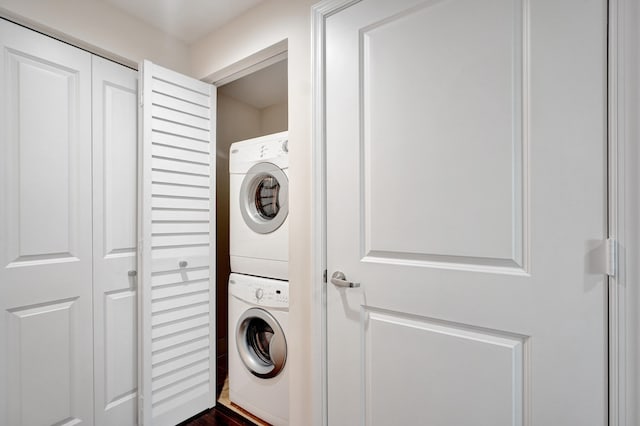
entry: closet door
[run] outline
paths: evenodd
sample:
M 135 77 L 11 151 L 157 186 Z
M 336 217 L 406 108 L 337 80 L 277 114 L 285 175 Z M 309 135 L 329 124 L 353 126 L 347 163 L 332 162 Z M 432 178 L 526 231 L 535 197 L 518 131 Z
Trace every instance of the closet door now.
M 14 426 L 91 424 L 93 420 L 92 260 L 91 189 L 91 54 L 0 19 L 0 424 Z
M 137 144 L 137 72 L 123 66 L 93 55 L 92 95 L 93 99 L 93 241 L 94 332 L 95 425 L 125 426 L 137 424 L 137 313 L 136 290 Z
M 215 87 L 184 76 L 145 61 L 141 68 L 142 94 L 141 123 L 142 139 L 139 158 L 140 184 L 139 242 L 140 336 L 140 381 L 142 400 L 140 423 L 144 425 L 173 425 L 215 405 L 215 290 L 215 202 Z

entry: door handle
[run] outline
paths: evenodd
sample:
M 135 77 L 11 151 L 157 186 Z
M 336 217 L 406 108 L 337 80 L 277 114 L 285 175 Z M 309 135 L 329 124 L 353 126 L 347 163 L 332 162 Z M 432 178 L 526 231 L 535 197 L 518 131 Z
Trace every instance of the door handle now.
M 360 283 L 351 282 L 346 280 L 346 277 L 343 272 L 339 271 L 335 271 L 332 275 L 331 279 L 331 283 L 338 287 L 351 288 L 355 288 L 360 287 Z

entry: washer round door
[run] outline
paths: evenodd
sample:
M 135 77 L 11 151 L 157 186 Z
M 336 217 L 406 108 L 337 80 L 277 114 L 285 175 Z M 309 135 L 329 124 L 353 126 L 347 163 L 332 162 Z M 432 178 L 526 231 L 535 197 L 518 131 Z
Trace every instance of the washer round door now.
M 268 234 L 278 229 L 284 222 L 288 214 L 288 180 L 286 174 L 275 164 L 265 162 L 256 164 L 249 169 L 241 185 L 239 200 L 241 213 L 247 226 L 255 232 L 262 234 Z
M 262 378 L 271 378 L 277 376 L 284 368 L 287 356 L 287 345 L 284 333 L 279 323 L 269 312 L 259 308 L 250 308 L 240 317 L 236 330 L 236 339 L 237 347 L 241 360 L 249 371 L 256 376 Z

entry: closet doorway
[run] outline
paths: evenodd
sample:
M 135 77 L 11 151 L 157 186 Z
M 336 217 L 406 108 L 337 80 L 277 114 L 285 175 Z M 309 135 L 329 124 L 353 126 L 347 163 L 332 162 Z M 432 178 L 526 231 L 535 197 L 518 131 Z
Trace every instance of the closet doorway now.
M 217 141 L 216 166 L 217 244 L 216 310 L 217 338 L 217 381 L 218 403 L 224 405 L 245 415 L 250 416 L 228 400 L 228 362 L 230 354 L 237 349 L 228 345 L 229 330 L 228 315 L 228 281 L 230 272 L 229 253 L 229 213 L 230 207 L 229 150 L 232 143 L 288 130 L 288 82 L 287 69 L 288 63 L 286 52 L 281 52 L 265 60 L 255 60 L 253 66 L 240 71 L 225 73 L 221 72 L 223 79 L 213 81 L 217 88 L 217 124 L 216 137 Z

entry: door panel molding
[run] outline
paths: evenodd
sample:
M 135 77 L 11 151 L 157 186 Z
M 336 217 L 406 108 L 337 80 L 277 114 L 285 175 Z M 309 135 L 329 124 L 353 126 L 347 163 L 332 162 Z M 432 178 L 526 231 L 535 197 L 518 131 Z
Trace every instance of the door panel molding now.
M 521 426 L 531 405 L 530 379 L 531 369 L 529 353 L 530 345 L 529 337 L 498 330 L 483 329 L 478 327 L 430 318 L 413 316 L 364 306 L 361 312 L 361 326 L 364 339 L 363 357 L 365 388 L 363 417 L 366 424 L 441 424 L 447 412 L 465 406 L 459 413 L 460 418 L 452 424 L 463 424 L 465 416 L 474 411 L 474 420 L 479 424 L 510 424 L 514 426 Z M 424 395 L 411 392 L 402 384 L 414 381 L 429 382 L 443 373 L 452 378 L 446 386 L 429 389 Z M 377 367 L 378 363 L 382 365 L 393 363 L 400 365 L 416 365 L 410 376 L 398 374 L 398 370 L 387 371 Z M 402 408 L 410 405 L 419 406 L 428 400 L 436 408 L 421 413 L 419 418 L 412 418 L 408 410 Z M 389 393 L 386 387 L 374 386 L 373 371 L 383 375 L 384 383 L 395 383 L 396 392 Z M 400 336 L 408 338 L 414 346 L 400 351 L 388 345 Z M 468 392 L 469 387 L 480 386 L 492 390 L 479 397 Z M 431 344 L 429 352 L 421 351 L 420 345 L 426 342 Z M 485 407 L 495 407 L 491 411 Z
M 74 340 L 73 331 L 78 320 L 77 303 L 78 297 L 7 310 L 8 316 L 8 357 L 10 365 L 14 367 L 9 370 L 7 384 L 10 389 L 9 396 L 10 406 L 21 408 L 9 411 L 8 423 L 13 425 L 44 424 L 80 424 L 82 420 L 73 415 L 72 409 L 75 389 L 73 371 L 74 354 L 84 349 Z M 39 406 L 40 410 L 33 410 L 33 406 Z
M 419 23 L 420 18 L 437 23 L 460 11 L 451 2 L 427 0 L 400 12 L 367 25 L 359 31 L 359 77 L 360 165 L 360 196 L 362 200 L 361 256 L 368 261 L 418 266 L 519 274 L 527 273 L 529 265 L 528 211 L 529 199 L 528 171 L 529 85 L 529 2 L 525 0 L 508 1 L 511 6 L 498 11 L 481 5 L 473 14 L 474 20 L 460 25 L 477 28 L 473 33 L 484 37 L 467 37 L 455 26 L 444 28 Z M 373 172 L 375 168 L 420 180 L 423 192 L 406 200 L 403 192 L 391 189 L 394 183 Z M 435 211 L 423 211 L 425 200 L 434 204 L 455 204 L 465 217 L 442 217 Z M 430 66 L 415 70 L 407 65 L 418 57 L 429 58 Z M 474 181 L 457 180 L 458 168 L 473 170 Z M 397 107 L 411 98 L 413 114 L 400 114 Z M 410 145 L 419 130 L 432 144 Z M 485 209 L 471 193 L 492 200 L 492 209 Z M 457 108 L 455 112 L 443 107 L 442 96 L 454 102 Z M 436 171 L 444 161 L 451 175 L 441 176 Z M 429 229 L 416 233 L 418 223 L 434 223 Z M 418 87 L 411 82 L 421 78 L 425 83 Z M 487 108 L 486 100 L 492 96 L 492 108 Z M 391 44 L 404 46 L 401 50 L 389 48 Z M 406 206 L 401 212 L 396 208 L 401 201 Z M 395 226 L 375 226 L 381 223 L 393 222 Z M 401 79 L 395 71 L 405 68 Z M 449 122 L 455 115 L 460 125 Z M 498 166 L 501 179 L 495 179 Z M 496 108 L 496 98 L 500 100 L 500 107 Z M 461 157 L 460 151 L 466 151 L 468 155 Z M 443 42 L 450 43 L 443 50 Z
M 82 178 L 73 172 L 78 165 L 78 138 L 75 132 L 69 130 L 76 126 L 76 111 L 82 107 L 79 87 L 80 79 L 77 71 L 27 53 L 8 48 L 6 54 L 9 83 L 7 97 L 11 105 L 7 112 L 14 118 L 9 120 L 6 150 L 13 160 L 8 164 L 9 174 L 7 229 L 8 235 L 9 267 L 18 266 L 26 262 L 31 266 L 77 260 L 78 215 L 80 206 L 77 179 Z M 43 163 L 47 165 L 47 179 L 43 179 L 41 173 Z M 47 117 L 46 126 L 41 122 L 43 117 Z M 47 139 L 46 147 L 40 142 Z

